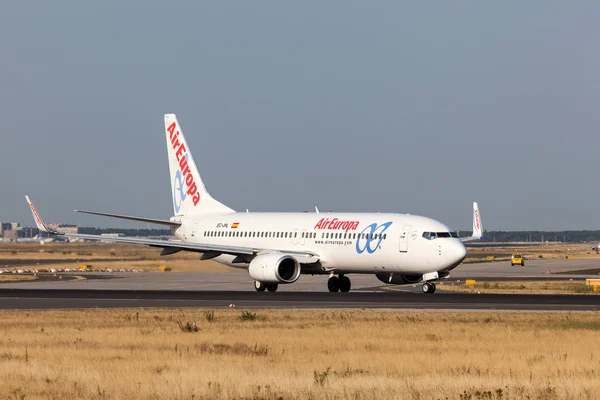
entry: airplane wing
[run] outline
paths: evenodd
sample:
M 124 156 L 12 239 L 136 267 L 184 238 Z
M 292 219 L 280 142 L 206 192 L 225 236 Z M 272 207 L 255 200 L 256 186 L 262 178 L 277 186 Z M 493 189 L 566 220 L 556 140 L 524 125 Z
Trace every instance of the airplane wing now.
M 483 237 L 483 229 L 479 210 L 477 202 L 473 202 L 473 231 L 472 236 L 459 239 L 463 242 L 467 242 L 478 241 Z
M 40 217 L 28 196 L 25 196 L 30 208 L 39 231 L 63 237 L 92 240 L 118 242 L 145 245 L 162 248 L 161 256 L 175 253 L 179 251 L 190 251 L 204 253 L 201 259 L 207 259 L 214 258 L 222 254 L 234 255 L 240 257 L 240 262 L 247 262 L 257 254 L 277 251 L 297 258 L 299 262 L 304 263 L 318 262 L 319 256 L 313 253 L 303 252 L 285 251 L 274 249 L 244 247 L 185 242 L 178 241 L 146 239 L 142 238 L 110 237 L 98 235 L 76 234 L 70 234 L 54 230 L 48 227 Z M 131 217 L 131 219 L 138 220 L 148 220 L 143 218 Z M 172 224 L 177 226 L 181 224 L 177 222 Z M 94 213 L 101 215 L 106 214 Z

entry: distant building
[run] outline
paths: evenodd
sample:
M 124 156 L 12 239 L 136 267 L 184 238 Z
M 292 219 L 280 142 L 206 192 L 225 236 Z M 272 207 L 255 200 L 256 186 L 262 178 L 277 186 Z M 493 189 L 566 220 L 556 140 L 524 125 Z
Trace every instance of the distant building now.
M 9 239 L 16 239 L 18 236 L 18 231 L 20 227 L 20 224 L 15 222 L 0 222 L 0 237 L 6 238 Z
M 7 239 L 14 240 L 18 239 L 20 237 L 19 235 L 21 231 L 16 229 L 6 229 L 8 230 L 3 230 L 3 238 Z

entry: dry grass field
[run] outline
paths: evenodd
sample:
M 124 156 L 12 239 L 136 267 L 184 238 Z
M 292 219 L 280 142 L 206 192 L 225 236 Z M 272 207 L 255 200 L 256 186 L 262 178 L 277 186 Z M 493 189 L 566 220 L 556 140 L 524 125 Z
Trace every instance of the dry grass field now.
M 600 295 L 598 292 L 594 292 L 592 287 L 587 285 L 582 281 L 556 280 L 550 281 L 544 280 L 542 281 L 509 281 L 487 282 L 478 282 L 474 285 L 466 285 L 464 284 L 456 285 L 446 282 L 439 282 L 438 289 L 446 291 L 450 291 L 468 293 L 493 293 L 516 294 L 581 294 Z
M 596 313 L 459 312 L 357 311 L 297 311 L 228 310 L 214 311 L 184 309 L 179 310 L 4 311 L 0 313 L 0 398 L 16 399 L 399 399 L 596 399 L 600 397 L 600 316 Z M 185 323 L 197 321 L 198 332 L 194 332 L 192 323 L 186 328 Z

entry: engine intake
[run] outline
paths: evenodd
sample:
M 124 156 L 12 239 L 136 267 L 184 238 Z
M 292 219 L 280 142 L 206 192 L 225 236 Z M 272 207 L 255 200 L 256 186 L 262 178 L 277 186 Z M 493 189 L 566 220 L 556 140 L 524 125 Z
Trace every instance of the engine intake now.
M 265 283 L 281 283 L 286 284 L 293 283 L 299 278 L 301 270 L 299 262 L 291 256 L 279 253 L 268 253 L 270 254 L 260 255 L 256 257 L 250 262 L 248 271 L 251 278 L 257 281 Z

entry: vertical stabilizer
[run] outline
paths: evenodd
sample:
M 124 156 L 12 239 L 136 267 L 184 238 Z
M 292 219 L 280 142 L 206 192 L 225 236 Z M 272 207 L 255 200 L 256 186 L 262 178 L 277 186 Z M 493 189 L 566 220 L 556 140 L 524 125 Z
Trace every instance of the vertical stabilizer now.
M 190 215 L 208 213 L 216 213 L 233 212 L 235 211 L 212 198 L 206 189 L 198 171 L 193 158 L 175 114 L 165 114 L 164 119 L 171 181 L 174 215 Z
M 478 207 L 478 203 L 474 201 L 473 206 L 473 231 L 472 238 L 476 239 L 480 239 L 483 235 L 483 230 L 480 213 Z

